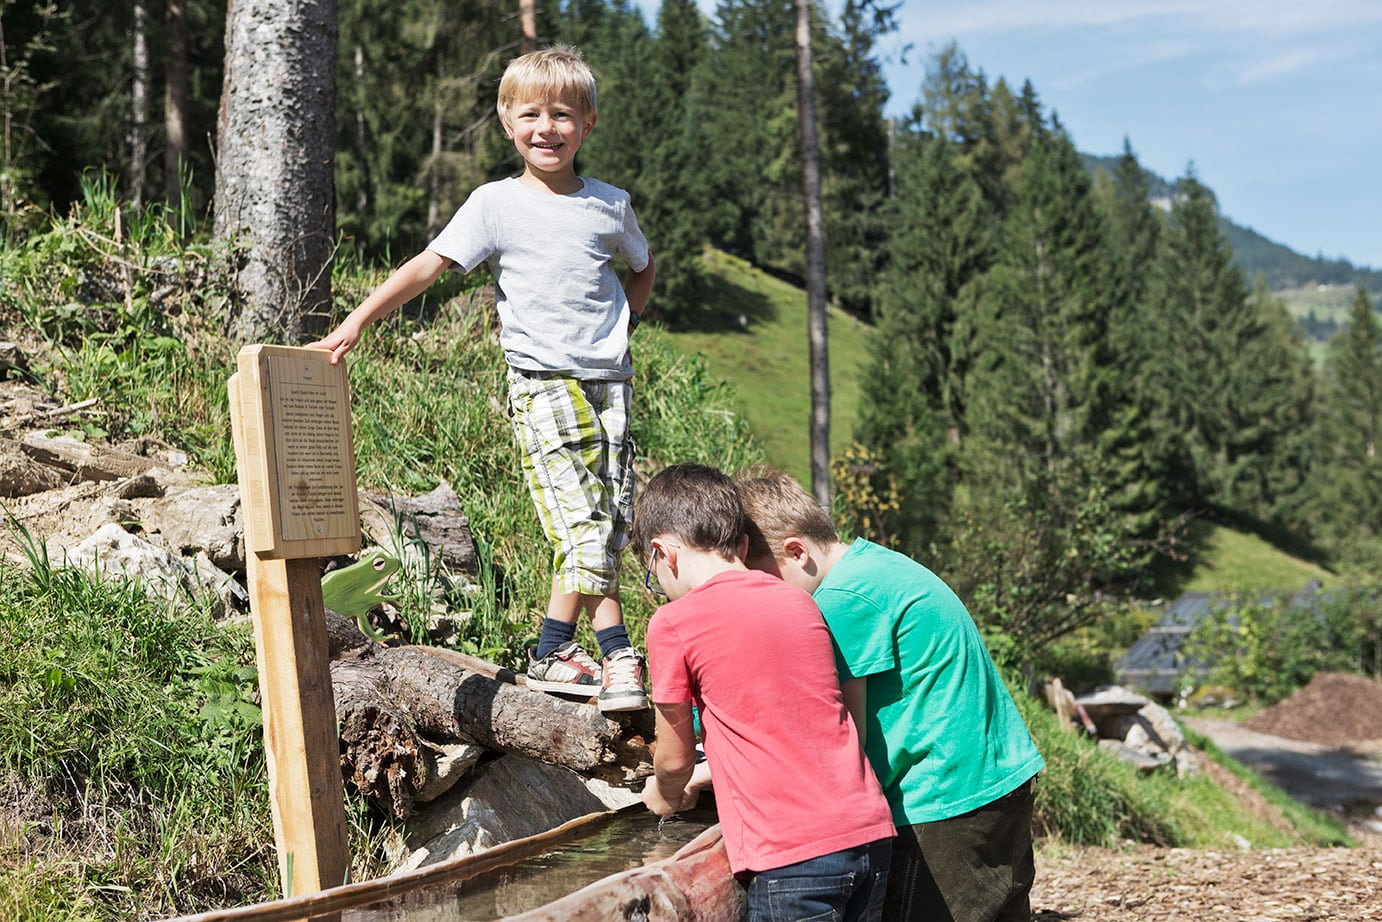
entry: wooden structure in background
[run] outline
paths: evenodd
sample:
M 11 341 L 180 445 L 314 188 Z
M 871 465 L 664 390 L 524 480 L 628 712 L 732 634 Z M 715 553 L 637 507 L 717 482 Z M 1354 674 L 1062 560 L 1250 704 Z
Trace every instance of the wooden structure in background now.
M 254 622 L 272 810 L 281 879 L 289 897 L 317 892 L 347 882 L 349 862 L 344 800 L 318 557 L 357 553 L 360 537 L 347 370 L 344 364 L 331 365 L 326 351 L 260 344 L 242 348 L 228 390 L 245 526 L 248 589 Z

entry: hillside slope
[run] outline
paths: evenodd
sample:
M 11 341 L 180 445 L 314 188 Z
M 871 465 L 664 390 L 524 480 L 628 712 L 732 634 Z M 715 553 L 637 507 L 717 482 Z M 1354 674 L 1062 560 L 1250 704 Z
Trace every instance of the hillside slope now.
M 714 250 L 707 257 L 719 310 L 713 313 L 726 318 L 721 328 L 668 333 L 675 349 L 684 353 L 704 355 L 710 372 L 733 383 L 739 395 L 740 409 L 772 463 L 809 485 L 811 396 L 806 294 L 802 290 L 758 270 L 742 260 Z M 866 369 L 868 325 L 833 308 L 828 319 L 831 390 L 831 454 L 837 457 L 851 443 L 858 414 L 859 382 Z

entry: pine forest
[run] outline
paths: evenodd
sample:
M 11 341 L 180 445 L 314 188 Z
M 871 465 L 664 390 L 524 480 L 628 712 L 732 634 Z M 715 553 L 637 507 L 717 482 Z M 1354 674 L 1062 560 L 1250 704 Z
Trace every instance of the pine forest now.
M 852 533 L 878 537 L 951 574 L 994 634 L 1015 637 L 1029 651 L 1103 617 L 1121 600 L 1153 593 L 1158 567 L 1183 553 L 1189 524 L 1208 518 L 1260 533 L 1361 583 L 1377 575 L 1382 523 L 1382 473 L 1375 445 L 1382 422 L 1382 330 L 1368 292 L 1359 284 L 1349 317 L 1317 350 L 1260 273 L 1250 279 L 1236 261 L 1210 189 L 1189 169 L 1159 198 L 1131 143 L 1094 170 L 1035 86 L 990 82 L 954 44 L 933 55 L 923 87 L 886 87 L 875 48 L 898 8 L 869 0 L 846 0 L 836 16 L 811 8 L 826 291 L 830 304 L 867 325 L 869 347 L 853 449 L 833 462 L 833 505 Z M 313 78 L 330 87 L 335 264 L 394 264 L 425 245 L 476 184 L 515 172 L 516 159 L 497 124 L 492 100 L 502 66 L 531 43 L 579 47 L 599 79 L 599 128 L 581 150 L 580 170 L 628 189 L 659 263 L 652 317 L 669 329 L 730 329 L 741 308 L 712 296 L 703 256 L 711 247 L 804 286 L 809 277 L 793 35 L 797 4 L 789 0 L 721 0 L 707 17 L 693 0 L 663 0 L 652 21 L 626 0 L 576 0 L 538 7 L 459 0 L 342 0 L 324 6 L 335 40 L 334 73 Z M 241 88 L 226 70 L 226 4 L 195 0 L 141 0 L 108 4 L 2 0 L 0 203 L 6 242 L 21 241 L 78 201 L 92 182 L 112 183 L 122 200 L 203 218 L 215 209 L 222 100 Z M 884 116 L 891 94 L 915 97 L 906 119 Z M 303 343 L 328 319 L 329 305 L 298 331 Z

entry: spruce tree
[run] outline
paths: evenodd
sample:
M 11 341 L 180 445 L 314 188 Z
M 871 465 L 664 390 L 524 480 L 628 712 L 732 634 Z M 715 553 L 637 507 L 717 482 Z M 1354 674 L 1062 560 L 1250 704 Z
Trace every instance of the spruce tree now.
M 1318 454 L 1312 477 L 1314 502 L 1310 517 L 1316 534 L 1342 559 L 1367 565 L 1372 572 L 1377 572 L 1376 554 L 1382 541 L 1382 407 L 1382 326 L 1364 288 L 1358 287 L 1345 327 L 1331 339 L 1324 368 L 1321 407 L 1315 441 Z
M 1156 356 L 1148 382 L 1155 408 L 1158 435 L 1171 452 L 1170 489 L 1184 507 L 1235 511 L 1270 519 L 1277 494 L 1268 474 L 1282 459 L 1275 456 L 1299 420 L 1302 354 L 1299 342 L 1290 341 L 1277 309 L 1251 298 L 1241 274 L 1232 264 L 1229 246 L 1221 231 L 1212 194 L 1192 174 L 1180 181 L 1153 275 L 1146 336 Z
M 663 0 L 659 10 L 648 76 L 650 110 L 656 114 L 657 126 L 640 142 L 644 148 L 643 168 L 636 187 L 631 190 L 639 218 L 657 258 L 657 281 L 650 307 L 660 320 L 675 325 L 689 326 L 704 315 L 706 282 L 700 256 L 711 234 L 705 216 L 704 142 L 700 133 L 701 114 L 706 103 L 697 76 L 707 52 L 706 24 L 693 0 Z
M 950 461 L 964 416 L 968 345 L 960 340 L 956 322 L 971 309 L 973 282 L 991 263 L 995 225 L 978 182 L 962 167 L 957 146 L 945 140 L 904 131 L 896 138 L 897 194 L 890 210 L 889 262 L 880 285 L 878 327 L 870 340 L 871 362 L 862 382 L 858 439 L 881 464 L 875 491 L 884 494 L 889 480 L 904 500 L 893 528 L 906 551 L 925 556 L 950 505 L 956 478 Z
M 1019 660 L 1059 636 L 1106 615 L 1105 593 L 1124 589 L 1139 577 L 1144 561 L 1133 523 L 1116 505 L 1129 472 L 1109 457 L 1108 446 L 1126 419 L 1114 382 L 1121 369 L 1107 339 L 1111 305 L 1107 283 L 1106 233 L 1084 166 L 1058 119 L 1034 135 L 1016 178 L 993 269 L 982 279 L 973 319 L 973 361 L 968 373 L 964 439 L 960 454 L 966 500 L 957 510 L 947 565 L 977 604 L 983 622 L 1016 642 Z
M 817 82 L 820 145 L 824 175 L 823 189 L 829 287 L 832 301 L 853 314 L 869 317 L 874 309 L 874 290 L 885 258 L 886 224 L 882 211 L 888 191 L 889 139 L 884 110 L 889 94 L 874 48 L 879 37 L 894 28 L 893 8 L 881 6 L 869 0 L 845 0 L 836 32 L 823 30 L 816 44 Z
M 1096 199 L 1102 213 L 1108 241 L 1105 286 L 1109 300 L 1108 346 L 1120 370 L 1111 382 L 1117 409 L 1102 443 L 1105 457 L 1116 470 L 1117 491 L 1110 500 L 1127 518 L 1134 532 L 1153 542 L 1177 519 L 1166 488 L 1170 463 L 1155 429 L 1155 406 L 1149 381 L 1162 357 L 1146 336 L 1149 320 L 1148 286 L 1162 227 L 1162 218 L 1150 200 L 1150 179 L 1125 138 L 1123 151 L 1112 174 L 1097 174 Z

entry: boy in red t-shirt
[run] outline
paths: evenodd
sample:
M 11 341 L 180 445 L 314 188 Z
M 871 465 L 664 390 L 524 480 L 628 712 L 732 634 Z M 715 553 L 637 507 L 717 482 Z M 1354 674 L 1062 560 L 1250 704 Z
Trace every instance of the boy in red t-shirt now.
M 656 726 L 655 773 L 644 790 L 644 804 L 663 817 L 694 801 L 694 789 L 688 790 L 696 760 L 692 705 L 699 710 L 723 837 L 732 869 L 748 886 L 749 920 L 828 917 L 849 920 L 880 919 L 894 828 L 881 788 L 864 756 L 838 680 L 830 633 L 809 594 L 745 566 L 744 510 L 734 484 L 724 473 L 702 465 L 680 464 L 660 472 L 641 493 L 634 518 L 632 542 L 647 567 L 649 589 L 654 578 L 671 600 L 656 610 L 646 634 Z

